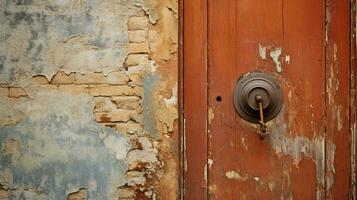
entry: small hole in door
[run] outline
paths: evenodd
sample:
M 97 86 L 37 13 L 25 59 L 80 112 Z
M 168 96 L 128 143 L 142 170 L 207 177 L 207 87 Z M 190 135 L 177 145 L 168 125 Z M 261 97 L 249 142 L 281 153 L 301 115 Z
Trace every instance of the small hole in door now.
M 217 102 L 221 102 L 222 101 L 222 97 L 221 96 L 217 96 L 216 99 Z

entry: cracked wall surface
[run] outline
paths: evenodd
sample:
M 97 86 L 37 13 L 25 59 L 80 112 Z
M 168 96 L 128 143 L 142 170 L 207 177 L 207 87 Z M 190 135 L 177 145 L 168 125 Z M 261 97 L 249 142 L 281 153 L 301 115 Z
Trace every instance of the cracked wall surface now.
M 178 199 L 178 187 L 177 82 L 177 0 L 67 0 L 44 1 L 38 0 L 8 0 L 0 2 L 0 145 L 0 199 Z

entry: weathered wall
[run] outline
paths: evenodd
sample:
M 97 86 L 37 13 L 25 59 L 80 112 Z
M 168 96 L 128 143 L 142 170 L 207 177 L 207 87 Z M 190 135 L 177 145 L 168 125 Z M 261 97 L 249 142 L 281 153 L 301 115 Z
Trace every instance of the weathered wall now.
M 0 199 L 169 199 L 178 198 L 177 90 L 177 0 L 0 0 L 0 176 Z

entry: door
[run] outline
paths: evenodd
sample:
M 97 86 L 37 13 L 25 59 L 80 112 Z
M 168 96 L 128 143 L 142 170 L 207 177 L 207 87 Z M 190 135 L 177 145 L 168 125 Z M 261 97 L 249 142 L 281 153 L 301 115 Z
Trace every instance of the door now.
M 185 199 L 350 199 L 351 184 L 350 88 L 350 1 L 346 0 L 205 0 L 184 1 L 184 43 L 183 47 L 184 81 L 184 137 L 185 141 L 184 192 Z M 236 85 L 243 78 L 256 73 L 264 74 L 276 84 L 283 98 L 277 100 L 281 105 L 278 114 L 266 123 L 267 131 L 265 136 L 260 137 L 261 125 L 244 119 L 236 110 L 234 103 Z

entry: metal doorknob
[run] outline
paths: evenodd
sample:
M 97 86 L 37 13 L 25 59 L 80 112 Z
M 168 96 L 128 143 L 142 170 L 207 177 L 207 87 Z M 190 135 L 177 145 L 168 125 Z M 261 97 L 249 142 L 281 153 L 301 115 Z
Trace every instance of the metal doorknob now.
M 257 123 L 261 123 L 263 130 L 266 122 L 276 117 L 279 113 L 282 107 L 283 103 L 282 91 L 279 85 L 273 78 L 273 77 L 267 74 L 259 72 L 254 72 L 243 76 L 238 80 L 234 92 L 234 105 L 236 110 L 241 117 L 246 120 L 250 122 Z

